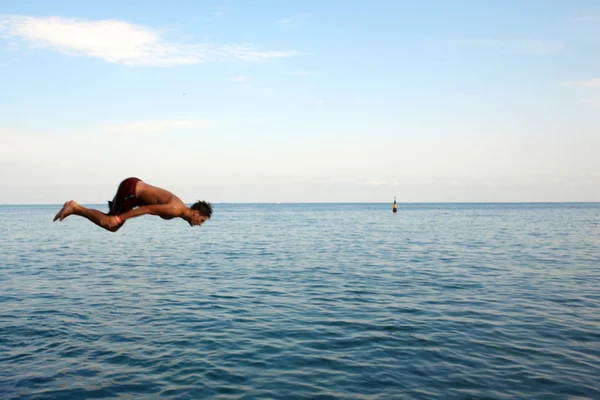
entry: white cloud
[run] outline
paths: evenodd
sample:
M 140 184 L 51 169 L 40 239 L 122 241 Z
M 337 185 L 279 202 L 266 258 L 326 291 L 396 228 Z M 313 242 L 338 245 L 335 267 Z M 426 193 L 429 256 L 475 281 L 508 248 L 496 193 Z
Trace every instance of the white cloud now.
M 581 103 L 590 106 L 594 108 L 600 108 L 600 98 L 593 98 L 589 99 L 584 99 L 579 102 Z
M 243 83 L 249 81 L 250 77 L 248 76 L 233 76 L 227 79 L 230 80 L 228 81 L 239 83 Z
M 289 57 L 302 54 L 296 51 L 268 51 L 260 50 L 253 45 L 247 43 L 222 45 L 211 43 L 181 44 L 165 40 L 159 31 L 117 20 L 105 20 L 91 21 L 79 19 L 56 17 L 39 18 L 27 16 L 10 16 L 0 16 L 0 31 L 31 44 L 36 47 L 51 48 L 72 56 L 83 56 L 100 58 L 108 62 L 119 63 L 131 66 L 149 65 L 156 66 L 168 66 L 182 64 L 194 64 L 210 61 L 240 60 L 249 61 L 262 61 L 274 58 Z
M 13 58 L 6 60 L 0 60 L 0 67 L 6 67 L 13 63 L 17 61 L 17 59 Z
M 556 54 L 564 51 L 565 46 L 558 42 L 549 42 L 531 39 L 508 39 L 486 38 L 468 38 L 464 39 L 437 41 L 429 44 L 434 47 L 451 48 L 475 48 L 496 50 L 511 53 L 522 54 L 543 55 Z
M 595 78 L 593 79 L 577 81 L 566 81 L 561 84 L 566 87 L 571 87 L 584 88 L 584 90 L 591 91 L 595 93 L 600 87 L 600 78 Z M 594 108 L 600 108 L 600 98 L 596 97 L 592 97 L 586 98 L 579 100 L 579 103 Z
M 237 44 L 233 45 L 225 45 L 220 47 L 219 52 L 223 57 L 239 59 L 247 61 L 261 61 L 273 58 L 283 58 L 298 55 L 304 54 L 296 51 L 260 51 L 250 44 Z
M 581 21 L 592 22 L 600 22 L 600 12 L 588 12 L 580 15 L 577 19 Z
M 278 19 L 277 24 L 282 25 L 289 25 L 293 23 L 292 19 L 288 18 L 283 18 L 279 20 Z
M 563 83 L 564 86 L 571 87 L 600 87 L 600 78 L 594 78 L 594 79 L 579 81 L 568 81 Z
M 376 186 L 387 185 L 387 181 L 377 180 L 370 180 L 366 182 L 367 185 Z
M 9 51 L 15 51 L 19 50 L 19 47 L 17 43 L 13 42 L 7 42 L 3 47 L 4 50 L 8 52 Z
M 265 94 L 266 95 L 275 95 L 279 92 L 278 91 L 276 88 L 268 87 L 264 87 L 260 88 L 261 93 Z
M 515 48 L 513 50 L 520 53 L 545 55 L 543 54 L 556 54 L 561 52 L 565 50 L 565 46 L 563 44 L 556 42 L 547 42 L 536 40 L 522 40 L 510 45 L 510 46 Z
M 305 76 L 310 76 L 315 74 L 315 72 L 311 71 L 294 71 L 292 72 L 285 72 L 284 74 L 288 75 Z
M 129 135 L 146 134 L 159 133 L 171 131 L 194 130 L 202 129 L 212 125 L 212 121 L 204 119 L 170 119 L 166 120 L 141 121 L 133 122 L 129 122 L 107 125 L 102 128 L 103 132 L 111 134 L 124 135 Z

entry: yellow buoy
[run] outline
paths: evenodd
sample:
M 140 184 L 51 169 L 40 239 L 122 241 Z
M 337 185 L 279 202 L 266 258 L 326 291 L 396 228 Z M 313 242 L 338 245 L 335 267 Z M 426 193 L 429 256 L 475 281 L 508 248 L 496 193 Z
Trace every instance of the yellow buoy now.
M 394 197 L 393 209 L 393 213 L 396 213 L 397 211 L 396 197 Z

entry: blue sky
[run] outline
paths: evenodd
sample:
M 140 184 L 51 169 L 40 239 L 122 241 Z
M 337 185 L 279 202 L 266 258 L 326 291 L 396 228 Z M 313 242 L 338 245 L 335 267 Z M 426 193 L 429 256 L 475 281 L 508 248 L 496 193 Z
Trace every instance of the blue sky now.
M 364 1 L 141 2 L 16 1 L 3 5 L 0 16 L 0 203 L 58 203 L 73 198 L 81 202 L 98 203 L 112 197 L 119 181 L 131 175 L 174 191 L 188 202 L 201 198 L 217 202 L 338 201 L 415 201 L 600 201 L 600 5 L 595 1 L 498 1 L 426 2 Z

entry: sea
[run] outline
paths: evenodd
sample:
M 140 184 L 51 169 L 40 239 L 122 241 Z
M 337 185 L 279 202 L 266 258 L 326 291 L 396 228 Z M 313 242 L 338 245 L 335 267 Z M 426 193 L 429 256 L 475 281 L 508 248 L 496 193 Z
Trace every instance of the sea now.
M 190 227 L 185 221 L 146 216 L 131 219 L 116 233 L 107 232 L 77 215 L 55 223 L 51 221 L 61 205 L 0 206 L 0 399 L 10 399 L 600 399 L 600 203 L 400 204 L 394 215 L 391 202 L 362 204 L 215 204 L 213 218 L 200 227 Z

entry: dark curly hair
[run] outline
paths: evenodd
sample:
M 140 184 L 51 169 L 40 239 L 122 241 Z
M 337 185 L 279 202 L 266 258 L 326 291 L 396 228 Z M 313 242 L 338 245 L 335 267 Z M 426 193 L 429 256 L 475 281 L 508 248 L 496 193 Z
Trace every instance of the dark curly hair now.
M 205 216 L 210 219 L 211 216 L 213 211 L 212 204 L 208 202 L 204 201 L 197 201 L 197 202 L 193 204 L 190 208 L 194 210 L 198 210 L 201 215 Z

